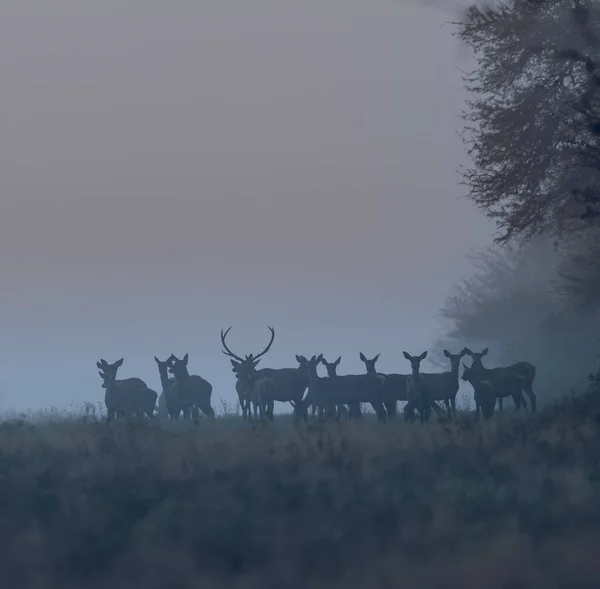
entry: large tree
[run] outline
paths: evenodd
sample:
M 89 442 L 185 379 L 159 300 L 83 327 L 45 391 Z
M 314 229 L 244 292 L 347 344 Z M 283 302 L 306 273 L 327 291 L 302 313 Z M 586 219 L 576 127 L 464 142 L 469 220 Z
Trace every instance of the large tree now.
M 473 163 L 464 170 L 463 180 L 469 191 L 468 195 L 485 214 L 497 223 L 499 241 L 523 238 L 546 232 L 561 236 L 586 227 L 600 212 L 600 191 L 598 125 L 598 65 L 600 56 L 595 31 L 600 23 L 600 8 L 597 2 L 577 2 L 573 0 L 510 0 L 482 9 L 478 3 L 469 9 L 464 20 L 458 24 L 458 37 L 473 50 L 475 68 L 464 77 L 471 96 L 463 116 L 466 124 L 464 135 Z

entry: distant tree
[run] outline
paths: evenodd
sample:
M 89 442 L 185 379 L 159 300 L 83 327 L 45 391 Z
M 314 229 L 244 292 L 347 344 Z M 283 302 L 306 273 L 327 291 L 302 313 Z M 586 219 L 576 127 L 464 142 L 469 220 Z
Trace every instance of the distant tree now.
M 495 221 L 499 232 L 498 241 L 530 237 L 547 231 L 558 236 L 583 228 L 600 214 L 600 145 L 598 139 L 600 128 L 600 54 L 596 31 L 600 23 L 600 7 L 597 2 L 568 0 L 506 0 L 492 7 L 470 6 L 462 22 L 456 23 L 458 38 L 473 50 L 475 69 L 465 74 L 464 79 L 471 96 L 463 116 L 465 127 L 463 136 L 472 159 L 472 165 L 464 169 L 463 180 L 469 191 L 468 197 L 489 217 Z
M 595 368 L 598 350 L 598 335 L 600 331 L 600 312 L 596 311 L 584 315 L 566 307 L 554 286 L 564 258 L 563 252 L 556 250 L 551 239 L 537 237 L 524 244 L 502 247 L 496 246 L 477 254 L 473 259 L 475 271 L 472 277 L 459 283 L 452 291 L 440 313 L 448 326 L 447 334 L 437 342 L 434 359 L 444 364 L 438 353 L 443 347 L 459 349 L 466 345 L 473 348 L 489 347 L 488 366 L 501 365 L 525 359 L 538 366 L 537 386 L 545 391 L 544 396 L 562 393 L 571 387 L 580 388 L 587 384 L 587 374 Z

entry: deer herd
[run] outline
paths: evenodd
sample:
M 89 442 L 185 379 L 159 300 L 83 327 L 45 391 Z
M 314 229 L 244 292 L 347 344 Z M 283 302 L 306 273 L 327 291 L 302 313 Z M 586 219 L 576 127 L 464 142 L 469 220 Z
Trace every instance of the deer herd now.
M 402 352 L 411 367 L 410 374 L 380 374 L 375 366 L 380 354 L 369 360 L 360 352 L 360 359 L 365 365 L 365 374 L 337 375 L 341 357 L 330 363 L 320 354 L 309 358 L 296 354 L 297 366 L 292 368 L 256 368 L 273 343 L 276 331 L 270 326 L 270 341 L 260 353 L 240 356 L 232 352 L 226 341 L 230 328 L 221 332 L 222 352 L 229 357 L 236 382 L 235 387 L 244 419 L 273 420 L 274 402 L 290 402 L 296 419 L 306 419 L 310 416 L 322 419 L 361 418 L 361 404 L 370 404 L 379 420 L 383 422 L 396 415 L 398 401 L 405 401 L 404 418 L 412 422 L 417 412 L 421 422 L 428 420 L 432 410 L 442 416 L 444 412 L 438 402 L 444 402 L 447 414 L 452 418 L 456 413 L 456 398 L 459 388 L 459 377 L 473 387 L 477 418 L 481 413 L 486 420 L 493 416 L 496 404 L 501 412 L 504 398 L 511 397 L 517 410 L 522 406 L 527 411 L 526 395 L 529 399 L 532 411 L 536 411 L 536 398 L 532 387 L 537 369 L 530 363 L 523 361 L 505 367 L 485 368 L 482 361 L 489 348 L 476 353 L 465 347 L 457 355 L 443 350 L 450 363 L 449 371 L 434 373 L 420 372 L 420 364 L 427 356 L 427 351 L 415 356 Z M 117 372 L 124 359 L 111 364 L 102 359 L 97 363 L 104 390 L 108 418 L 139 416 L 154 417 L 158 399 L 158 415 L 176 419 L 182 415 L 184 419 L 198 419 L 200 411 L 212 419 L 215 414 L 211 404 L 212 385 L 204 379 L 188 373 L 188 353 L 181 360 L 173 355 L 163 361 L 155 357 L 162 388 L 160 396 L 139 378 L 116 379 Z M 461 361 L 467 355 L 473 360 L 469 368 L 463 363 L 463 374 L 459 376 Z M 320 376 L 317 369 L 322 363 L 328 376 Z

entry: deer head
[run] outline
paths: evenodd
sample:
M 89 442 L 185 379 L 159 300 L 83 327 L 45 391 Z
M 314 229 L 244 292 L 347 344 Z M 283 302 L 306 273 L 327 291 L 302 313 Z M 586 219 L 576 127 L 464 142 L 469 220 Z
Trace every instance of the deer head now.
M 115 382 L 117 373 L 118 370 L 123 363 L 123 358 L 112 364 L 108 364 L 103 358 L 96 364 L 100 375 L 103 381 L 102 387 L 105 388 L 111 384 Z
M 306 370 L 310 378 L 318 376 L 317 369 L 318 365 L 322 362 L 323 358 L 322 354 L 318 355 L 320 356 L 313 355 L 311 359 L 308 359 L 302 355 L 296 355 L 296 359 Z
M 362 352 L 359 355 L 361 360 L 365 365 L 367 374 L 376 374 L 375 365 L 379 358 L 380 354 L 378 353 L 375 357 L 371 359 L 367 359 Z
M 420 364 L 427 356 L 428 352 L 426 351 L 421 354 L 422 355 L 416 356 L 412 356 L 403 350 L 404 357 L 410 362 L 413 374 L 419 374 Z
M 181 380 L 187 378 L 189 374 L 187 367 L 189 357 L 187 352 L 182 359 L 177 358 L 176 356 L 172 354 L 167 361 L 169 364 L 169 371 L 177 380 Z
M 464 348 L 465 353 L 472 358 L 472 367 L 478 367 L 483 368 L 482 362 L 482 358 L 487 355 L 489 351 L 489 347 L 485 347 L 481 352 L 473 352 L 468 348 Z
M 327 373 L 329 377 L 336 376 L 337 376 L 337 367 L 339 364 L 341 360 L 341 356 L 335 361 L 330 363 L 323 357 L 321 357 L 321 363 L 326 367 Z
M 463 348 L 461 352 L 457 354 L 451 354 L 448 350 L 444 349 L 443 352 L 445 357 L 449 358 L 451 365 L 451 372 L 458 372 L 460 366 L 461 360 L 464 356 L 468 354 L 467 348 Z
M 226 341 L 226 337 L 231 329 L 231 325 L 226 331 L 221 330 L 221 341 L 224 349 L 222 351 L 225 355 L 229 357 L 232 365 L 232 370 L 235 374 L 237 378 L 246 378 L 254 372 L 261 357 L 265 355 L 269 350 L 274 340 L 275 335 L 274 328 L 267 326 L 271 333 L 270 341 L 264 349 L 259 353 L 255 355 L 251 354 L 247 355 L 243 358 L 233 353 L 227 345 Z

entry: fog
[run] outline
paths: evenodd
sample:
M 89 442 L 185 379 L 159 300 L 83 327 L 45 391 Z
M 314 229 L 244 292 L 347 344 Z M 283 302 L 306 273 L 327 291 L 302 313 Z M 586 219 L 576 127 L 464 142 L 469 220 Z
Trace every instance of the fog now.
M 456 171 L 465 151 L 456 133 L 464 96 L 458 68 L 465 66 L 450 26 L 439 28 L 448 15 L 416 6 L 380 0 L 268 0 L 170 3 L 150 1 L 84 3 L 35 1 L 7 3 L 0 8 L 0 73 L 4 108 L 0 138 L 0 262 L 2 274 L 0 399 L 3 407 L 22 410 L 104 399 L 94 362 L 125 357 L 120 376 L 139 376 L 158 391 L 161 387 L 153 357 L 190 354 L 190 370 L 213 383 L 213 398 L 234 401 L 234 379 L 227 358 L 220 352 L 219 329 L 232 325 L 229 344 L 239 355 L 258 351 L 268 342 L 267 324 L 276 328 L 275 342 L 262 366 L 295 366 L 294 354 L 342 356 L 339 373 L 365 371 L 358 354 L 380 355 L 379 371 L 409 372 L 401 350 L 414 354 L 430 348 L 439 333 L 438 311 L 454 281 L 468 272 L 467 252 L 492 240 L 489 223 L 463 198 Z

